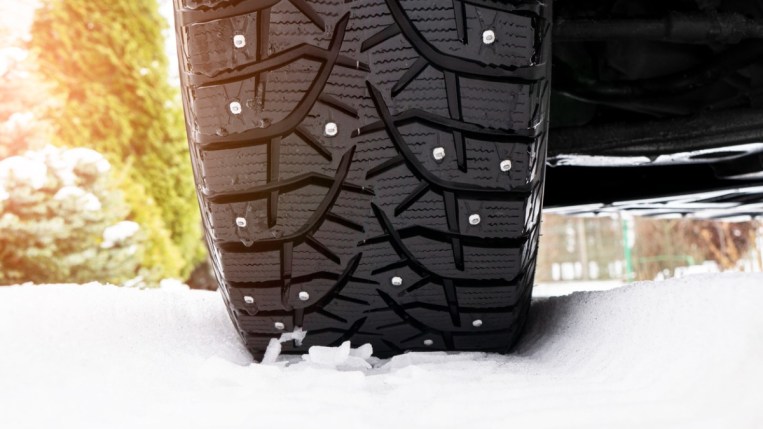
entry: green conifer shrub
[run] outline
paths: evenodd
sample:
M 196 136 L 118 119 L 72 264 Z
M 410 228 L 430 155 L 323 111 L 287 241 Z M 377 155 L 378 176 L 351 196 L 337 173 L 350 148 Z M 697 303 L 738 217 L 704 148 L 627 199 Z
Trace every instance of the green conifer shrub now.
M 54 128 L 57 145 L 90 147 L 103 154 L 111 162 L 130 209 L 130 218 L 141 225 L 147 241 L 141 264 L 152 271 L 149 281 L 171 276 L 185 278 L 204 255 L 198 212 L 178 95 L 168 79 L 167 60 L 164 52 L 162 31 L 167 25 L 159 15 L 156 0 L 119 0 L 106 2 L 87 0 L 43 0 L 32 27 L 32 43 L 42 75 L 54 84 L 53 92 L 60 100 L 60 107 L 50 111 L 49 116 Z
M 144 235 L 137 223 L 124 220 L 129 211 L 121 191 L 117 191 L 109 176 L 110 165 L 101 155 L 90 149 L 61 149 L 49 147 L 6 158 L 0 161 L 0 284 L 13 284 L 22 282 L 47 283 L 79 283 L 98 281 L 119 284 L 142 275 L 139 265 L 142 255 Z

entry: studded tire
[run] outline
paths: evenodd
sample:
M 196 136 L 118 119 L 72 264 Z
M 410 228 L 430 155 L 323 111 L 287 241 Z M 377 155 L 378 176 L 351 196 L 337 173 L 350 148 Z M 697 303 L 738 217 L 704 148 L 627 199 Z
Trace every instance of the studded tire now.
M 373 344 L 376 355 L 387 356 L 407 350 L 451 350 L 508 351 L 521 331 L 529 307 L 537 253 L 545 167 L 550 57 L 550 3 L 544 1 L 444 0 L 175 0 L 180 64 L 189 143 L 208 244 L 223 296 L 235 325 L 253 356 L 261 357 L 270 340 L 298 328 L 308 332 L 304 340 L 283 343 L 283 352 L 302 353 L 312 345 Z

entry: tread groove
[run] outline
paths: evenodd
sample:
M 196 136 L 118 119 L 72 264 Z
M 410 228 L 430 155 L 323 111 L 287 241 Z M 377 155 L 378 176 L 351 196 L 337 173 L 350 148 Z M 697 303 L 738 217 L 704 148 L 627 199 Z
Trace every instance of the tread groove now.
M 372 168 L 367 172 L 366 176 L 366 180 L 373 178 L 389 170 L 405 163 L 405 158 L 401 155 L 397 155 L 397 156 L 390 158 L 382 163 Z
M 391 24 L 369 38 L 364 41 L 361 45 L 361 52 L 364 52 L 400 34 L 400 28 L 395 24 Z
M 281 300 L 283 308 L 289 310 L 293 307 L 289 302 L 291 286 L 291 281 L 293 262 L 293 247 L 292 243 L 287 241 L 283 243 L 280 254 L 281 264 L 281 279 L 283 279 L 283 283 L 281 289 Z
M 464 3 L 460 0 L 453 0 L 453 8 L 455 17 L 455 21 L 458 38 L 462 43 L 466 44 L 468 40 L 467 41 L 466 22 L 466 12 Z
M 408 195 L 405 198 L 395 209 L 395 216 L 398 216 L 406 210 L 412 205 L 416 202 L 428 192 L 430 188 L 429 184 L 425 182 L 420 182 L 414 190 Z
M 296 128 L 294 133 L 324 158 L 329 161 L 332 161 L 333 158 L 331 152 L 312 135 L 303 124 Z
M 457 198 L 453 192 L 443 192 L 443 197 L 445 206 L 446 218 L 449 232 L 459 234 L 459 218 Z M 464 262 L 463 247 L 460 238 L 455 236 L 450 238 L 455 265 L 458 270 L 463 271 L 464 269 Z
M 325 31 L 326 27 L 325 23 L 319 14 L 304 0 L 289 0 L 291 4 L 295 6 L 295 7 L 312 21 L 321 31 Z
M 275 137 L 268 143 L 268 183 L 278 182 L 279 178 L 280 154 L 281 141 L 280 137 Z M 278 209 L 279 191 L 277 187 L 271 190 L 268 196 L 268 227 L 272 228 L 276 225 L 278 214 Z
M 396 96 L 400 93 L 428 67 L 429 63 L 424 57 L 420 57 L 410 66 L 399 80 L 395 84 L 391 90 L 392 96 Z

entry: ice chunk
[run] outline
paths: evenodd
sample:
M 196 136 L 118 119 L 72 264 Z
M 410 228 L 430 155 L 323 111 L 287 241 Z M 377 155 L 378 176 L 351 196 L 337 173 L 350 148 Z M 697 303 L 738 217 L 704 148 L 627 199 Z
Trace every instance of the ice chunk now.
M 373 366 L 367 361 L 359 357 L 349 356 L 344 362 L 336 366 L 337 369 L 344 370 L 356 370 L 371 369 Z
M 307 331 L 303 331 L 301 327 L 296 327 L 293 332 L 283 333 L 278 341 L 281 343 L 294 340 L 299 347 L 307 334 Z
M 350 351 L 350 356 L 361 358 L 359 359 L 367 360 L 371 358 L 373 354 L 373 349 L 372 345 L 367 343 L 357 348 Z
M 282 348 L 280 339 L 272 338 L 269 343 L 264 356 L 261 361 L 261 364 L 275 364 L 281 352 Z
M 368 369 L 372 368 L 372 364 L 367 361 L 372 358 L 373 348 L 369 343 L 353 350 L 349 341 L 346 341 L 338 347 L 330 347 L 316 346 L 310 347 L 307 355 L 303 355 L 303 360 L 312 364 L 324 367 L 348 370 L 363 369 Z
M 343 363 L 349 358 L 351 347 L 349 341 L 345 341 L 341 346 L 337 347 L 311 346 L 309 350 L 306 360 L 315 364 L 334 367 Z
M 266 350 L 266 352 L 260 364 L 275 364 L 281 352 L 282 348 L 281 343 L 291 341 L 295 341 L 297 345 L 301 345 L 302 342 L 307 335 L 307 331 L 302 330 L 301 327 L 296 327 L 294 331 L 281 334 L 280 338 L 276 339 L 276 338 L 271 339 Z

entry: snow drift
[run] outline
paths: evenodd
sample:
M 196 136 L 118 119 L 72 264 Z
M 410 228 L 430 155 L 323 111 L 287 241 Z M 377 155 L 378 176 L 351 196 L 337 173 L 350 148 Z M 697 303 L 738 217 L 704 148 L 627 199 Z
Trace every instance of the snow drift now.
M 255 365 L 239 342 L 217 293 L 178 289 L 136 290 L 105 286 L 21 286 L 0 288 L 0 428 L 173 428 L 249 428 L 272 427 L 360 428 L 625 427 L 763 427 L 763 275 L 715 275 L 652 283 L 640 283 L 616 289 L 535 300 L 527 334 L 514 355 L 505 356 L 476 353 L 409 353 L 384 362 L 369 356 L 369 349 L 311 350 L 309 357 L 281 357 L 274 365 Z

